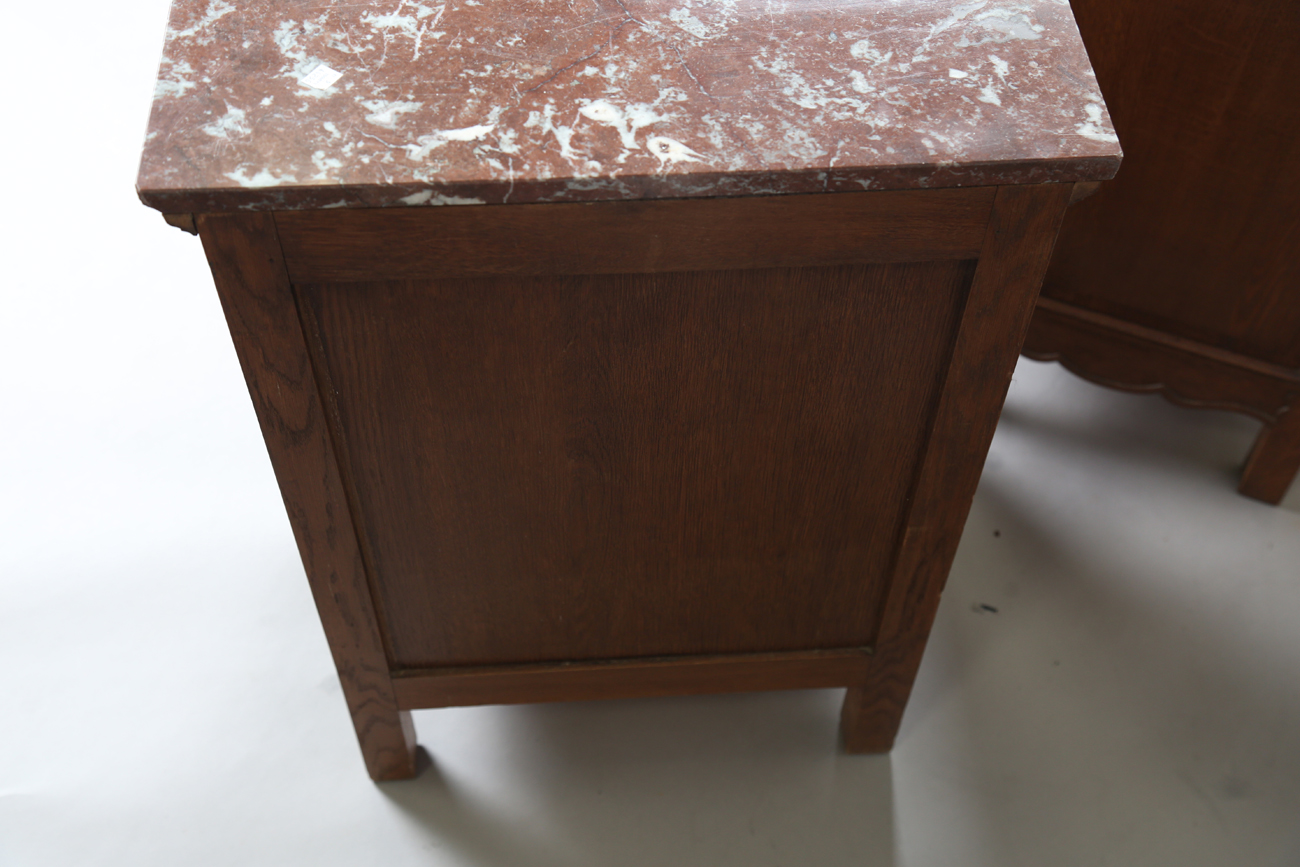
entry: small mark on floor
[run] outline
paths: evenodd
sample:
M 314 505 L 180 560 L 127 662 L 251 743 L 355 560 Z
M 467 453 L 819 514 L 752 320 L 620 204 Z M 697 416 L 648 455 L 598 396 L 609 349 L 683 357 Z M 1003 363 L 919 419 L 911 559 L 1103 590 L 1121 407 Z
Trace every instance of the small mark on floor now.
M 991 605 L 983 603 L 975 603 L 971 609 L 977 613 L 999 613 L 999 609 Z

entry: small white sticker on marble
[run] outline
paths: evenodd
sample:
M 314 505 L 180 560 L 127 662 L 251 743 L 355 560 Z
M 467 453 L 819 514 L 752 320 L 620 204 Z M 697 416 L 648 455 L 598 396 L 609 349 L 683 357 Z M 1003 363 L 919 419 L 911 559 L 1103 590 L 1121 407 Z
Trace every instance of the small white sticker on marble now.
M 302 83 L 314 88 L 322 90 L 328 89 L 342 77 L 343 74 L 322 63 L 302 79 Z

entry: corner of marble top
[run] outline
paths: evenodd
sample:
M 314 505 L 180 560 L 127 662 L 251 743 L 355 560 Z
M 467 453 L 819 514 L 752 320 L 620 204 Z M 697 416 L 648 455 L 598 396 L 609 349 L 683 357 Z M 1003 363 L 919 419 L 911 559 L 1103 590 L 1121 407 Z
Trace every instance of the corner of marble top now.
M 388 0 L 322 0 L 307 7 L 293 0 L 174 0 L 137 185 L 142 202 L 165 213 L 459 205 L 761 195 L 1105 180 L 1113 176 L 1123 155 L 1066 0 L 877 0 L 809 3 L 796 0 L 592 0 L 576 8 L 567 0 Z

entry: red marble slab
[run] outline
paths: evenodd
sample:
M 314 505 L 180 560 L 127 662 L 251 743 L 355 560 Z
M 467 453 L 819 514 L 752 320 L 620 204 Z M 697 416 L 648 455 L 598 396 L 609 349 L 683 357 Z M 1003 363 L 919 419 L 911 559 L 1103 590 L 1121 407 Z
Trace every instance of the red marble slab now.
M 140 199 L 163 212 L 400 206 L 744 195 L 1100 180 L 1114 175 L 1121 152 L 1066 0 L 944 2 L 919 0 L 174 0 L 138 182 Z M 316 88 L 304 80 L 323 66 L 339 74 L 334 84 Z

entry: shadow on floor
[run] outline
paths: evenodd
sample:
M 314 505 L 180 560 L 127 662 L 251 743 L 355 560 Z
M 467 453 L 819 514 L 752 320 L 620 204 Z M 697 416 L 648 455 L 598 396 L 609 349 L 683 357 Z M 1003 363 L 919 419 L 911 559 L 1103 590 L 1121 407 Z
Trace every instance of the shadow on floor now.
M 1188 413 L 1160 402 L 1096 389 L 1078 400 L 1012 401 L 1003 416 L 997 455 L 982 481 L 927 660 L 961 695 L 967 753 L 984 757 L 967 768 L 966 790 L 980 793 L 978 809 L 1003 852 L 1014 862 L 1068 852 L 1079 861 L 1110 858 L 1125 841 L 1106 828 L 1136 828 L 1153 841 L 1143 863 L 1152 865 L 1233 863 L 1229 858 L 1274 853 L 1253 863 L 1292 864 L 1300 849 L 1300 699 L 1294 643 L 1288 643 L 1285 611 L 1300 611 L 1293 587 L 1300 583 L 1300 567 L 1250 548 L 1296 548 L 1293 520 L 1235 493 L 1236 454 L 1244 456 L 1258 424 L 1228 413 Z M 1002 624 L 970 613 L 971 600 L 991 602 Z
M 836 725 L 842 690 L 826 690 L 432 711 L 417 713 L 416 724 L 435 759 L 417 780 L 380 787 L 385 795 L 441 846 L 455 848 L 463 860 L 486 867 L 580 867 L 586 865 L 705 867 L 812 864 L 895 867 L 892 764 L 887 756 L 846 756 L 838 749 Z M 458 756 L 455 729 L 474 720 L 480 727 L 470 749 L 496 749 L 497 756 Z M 485 760 L 505 765 L 490 781 L 458 772 L 461 765 L 481 767 Z

